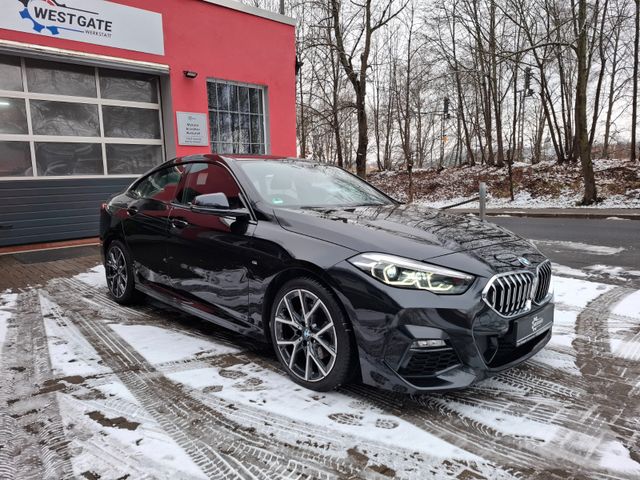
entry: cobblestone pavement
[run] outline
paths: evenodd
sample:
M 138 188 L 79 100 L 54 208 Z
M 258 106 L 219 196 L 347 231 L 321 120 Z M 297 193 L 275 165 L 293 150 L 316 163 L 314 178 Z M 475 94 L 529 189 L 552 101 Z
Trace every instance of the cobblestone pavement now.
M 467 390 L 443 395 L 402 396 L 355 384 L 323 395 L 303 389 L 288 380 L 269 350 L 225 330 L 147 300 L 132 308 L 118 306 L 107 295 L 97 246 L 0 257 L 0 479 L 247 478 L 455 478 L 462 479 L 505 478 L 564 479 L 569 478 L 640 478 L 640 307 L 640 292 L 628 287 L 592 281 L 566 270 L 556 277 L 557 312 L 552 343 L 529 362 Z
M 101 263 L 98 245 L 78 247 L 22 253 L 9 255 L 0 255 L 0 292 L 8 289 L 15 290 L 24 288 L 28 286 L 43 285 L 47 281 L 54 278 L 66 277 L 75 275 Z

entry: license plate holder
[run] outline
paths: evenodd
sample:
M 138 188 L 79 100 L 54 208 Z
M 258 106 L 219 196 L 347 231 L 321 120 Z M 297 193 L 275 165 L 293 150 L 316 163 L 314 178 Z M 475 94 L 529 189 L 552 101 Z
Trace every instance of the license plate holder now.
M 515 330 L 516 346 L 519 346 L 549 330 L 553 324 L 553 308 L 546 308 L 532 315 L 519 319 L 515 321 Z

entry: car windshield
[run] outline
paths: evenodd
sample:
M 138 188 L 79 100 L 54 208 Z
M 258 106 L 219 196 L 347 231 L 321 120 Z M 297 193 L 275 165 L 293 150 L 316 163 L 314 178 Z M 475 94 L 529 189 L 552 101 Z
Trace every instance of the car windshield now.
M 393 201 L 362 180 L 336 167 L 325 165 L 302 162 L 280 161 L 259 161 L 243 160 L 238 163 L 262 198 L 274 206 L 308 208 L 383 205 L 393 204 Z

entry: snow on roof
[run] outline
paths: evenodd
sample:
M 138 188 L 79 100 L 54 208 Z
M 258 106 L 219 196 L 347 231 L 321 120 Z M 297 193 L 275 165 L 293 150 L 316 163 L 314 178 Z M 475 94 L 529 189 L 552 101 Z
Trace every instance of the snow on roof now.
M 248 5 L 235 0 L 201 0 L 203 1 L 227 8 L 246 13 L 278 22 L 294 26 L 296 26 L 297 20 L 291 17 L 267 10 Z

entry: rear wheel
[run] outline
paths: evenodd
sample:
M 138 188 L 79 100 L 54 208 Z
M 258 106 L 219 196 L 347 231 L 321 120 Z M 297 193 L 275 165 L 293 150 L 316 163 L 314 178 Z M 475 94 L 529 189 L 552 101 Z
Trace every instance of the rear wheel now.
M 133 268 L 130 255 L 125 245 L 121 242 L 116 240 L 109 244 L 105 257 L 105 271 L 108 289 L 111 296 L 115 301 L 121 304 L 127 304 L 132 303 L 135 298 L 135 285 Z
M 287 372 L 295 382 L 312 390 L 323 391 L 331 390 L 344 383 L 350 378 L 353 365 L 353 348 L 343 313 L 333 295 L 320 283 L 310 278 L 303 278 L 290 281 L 283 286 L 276 296 L 272 308 L 270 327 L 272 341 L 279 360 Z

